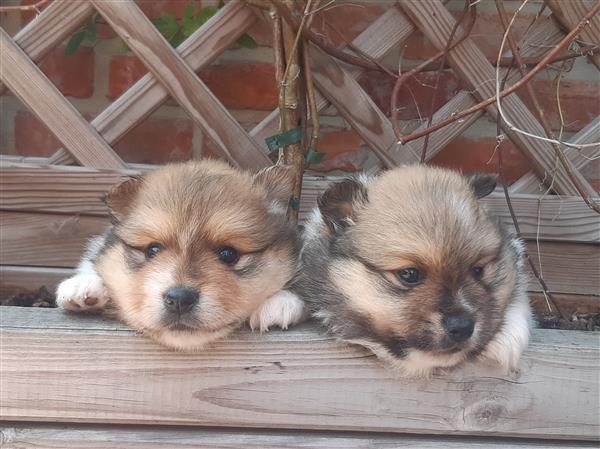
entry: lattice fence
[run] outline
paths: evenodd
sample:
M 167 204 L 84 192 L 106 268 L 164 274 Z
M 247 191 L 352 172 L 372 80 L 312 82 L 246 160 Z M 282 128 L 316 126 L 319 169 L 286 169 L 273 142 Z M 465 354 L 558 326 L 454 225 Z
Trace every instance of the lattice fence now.
M 52 287 L 77 261 L 85 238 L 103 229 L 107 222 L 107 210 L 98 198 L 120 178 L 152 168 L 124 163 L 110 146 L 170 98 L 174 99 L 214 143 L 217 154 L 235 165 L 255 169 L 271 164 L 264 138 L 279 131 L 279 110 L 275 110 L 247 133 L 194 73 L 209 64 L 262 16 L 243 1 L 231 1 L 175 50 L 165 40 L 133 1 L 108 2 L 99 0 L 87 2 L 56 0 L 12 39 L 1 29 L 1 81 L 53 132 L 63 145 L 49 158 L 28 158 L 2 157 L 0 192 L 2 214 L 3 246 L 0 257 L 3 294 L 44 283 Z M 561 165 L 557 163 L 552 144 L 515 133 L 508 128 L 503 131 L 528 158 L 535 169 L 509 187 L 524 238 L 545 241 L 544 246 L 529 245 L 535 262 L 542 265 L 551 290 L 568 302 L 577 302 L 575 295 L 595 296 L 599 294 L 600 276 L 596 269 L 596 246 L 600 241 L 600 217 L 585 205 Z M 149 72 L 89 123 L 58 91 L 35 64 L 97 10 L 149 70 Z M 376 154 L 383 168 L 418 162 L 425 138 L 400 145 L 391 122 L 358 83 L 365 70 L 344 64 L 311 43 L 312 69 L 317 91 L 317 110 L 322 110 L 332 104 Z M 456 21 L 440 0 L 402 1 L 379 17 L 351 43 L 354 47 L 377 61 L 404 41 L 418 29 L 438 49 L 443 50 Z M 466 87 L 434 114 L 433 124 L 494 94 L 494 68 L 469 37 L 449 52 L 447 61 Z M 539 19 L 519 44 L 523 57 L 541 57 L 566 35 L 552 18 Z M 426 160 L 432 158 L 483 114 L 497 115 L 495 104 L 430 134 Z M 511 121 L 535 134 L 544 135 L 541 124 L 515 93 L 503 99 L 505 113 Z M 585 2 L 577 1 L 547 2 L 565 27 L 572 27 L 588 12 Z M 579 183 L 589 196 L 598 196 L 580 170 L 600 154 L 600 146 L 584 156 L 574 148 L 565 149 Z M 308 211 L 331 178 L 306 175 L 301 205 L 301 217 Z M 571 139 L 573 144 L 600 141 L 600 118 L 596 118 Z M 496 193 L 485 201 L 510 226 L 513 226 L 503 195 Z M 596 16 L 584 30 L 586 40 L 600 43 L 600 19 Z M 539 202 L 540 186 L 551 180 L 556 196 L 547 196 Z M 540 287 L 532 281 L 531 290 L 539 293 Z

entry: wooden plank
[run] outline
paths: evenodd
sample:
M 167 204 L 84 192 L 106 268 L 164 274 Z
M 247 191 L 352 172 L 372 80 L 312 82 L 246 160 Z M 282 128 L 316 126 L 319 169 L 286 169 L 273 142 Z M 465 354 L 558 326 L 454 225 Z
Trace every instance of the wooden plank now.
M 92 5 L 86 2 L 74 2 L 70 0 L 55 0 L 16 34 L 13 37 L 14 42 L 27 54 L 29 58 L 35 62 L 39 61 L 42 57 L 59 44 L 82 24 L 94 11 Z M 3 91 L 4 87 L 0 82 L 0 95 Z
M 43 448 L 114 449 L 168 449 L 201 448 L 238 449 L 270 449 L 293 448 L 316 449 L 419 449 L 437 449 L 441 447 L 449 449 L 487 449 L 491 447 L 497 449 L 544 448 L 569 449 L 598 447 L 592 443 L 543 440 L 509 439 L 470 437 L 455 438 L 440 436 L 431 436 L 351 433 L 347 432 L 329 432 L 240 429 L 193 429 L 173 427 L 153 428 L 146 426 L 105 426 L 45 424 L 17 424 L 4 424 L 0 429 L 6 449 Z
M 201 27 L 178 47 L 177 51 L 186 62 L 193 70 L 197 71 L 209 65 L 259 18 L 244 2 L 229 2 Z M 114 143 L 132 128 L 139 123 L 169 98 L 169 93 L 155 77 L 152 73 L 147 73 L 90 122 L 108 143 Z M 68 157 L 68 153 L 63 149 L 59 149 L 51 158 L 50 163 L 57 164 L 67 164 L 71 162 Z
M 597 379 L 600 374 L 598 334 L 589 332 L 535 330 L 519 369 L 508 375 L 499 374 L 497 367 L 480 365 L 463 367 L 445 375 L 426 380 L 400 379 L 362 348 L 338 343 L 309 323 L 285 332 L 272 332 L 262 335 L 243 330 L 199 353 L 187 354 L 173 352 L 115 323 L 66 314 L 61 311 L 6 307 L 0 317 L 3 350 L 0 354 L 0 418 L 4 420 L 101 423 L 110 424 L 186 425 L 276 428 L 460 435 L 479 435 L 590 440 L 596 440 L 600 431 L 597 413 L 600 395 Z
M 46 77 L 36 65 L 28 59 L 26 54 L 12 41 L 5 31 L 0 29 L 0 64 L 3 68 L 0 72 L 0 78 L 15 95 L 38 117 L 73 155 L 81 164 L 101 168 L 124 168 L 125 164 L 81 115 L 62 95 L 58 90 Z
M 550 291 L 557 293 L 589 295 L 595 295 L 600 296 L 600 247 L 596 245 L 591 245 L 568 243 L 540 242 L 539 247 L 534 241 L 528 241 L 527 246 L 531 259 L 546 282 Z M 539 292 L 543 291 L 534 277 L 531 273 L 528 290 Z
M 563 147 L 564 154 L 569 158 L 577 170 L 581 170 L 588 164 L 594 160 L 600 158 L 600 146 L 586 149 L 581 151 L 570 147 Z M 600 142 L 600 117 L 597 117 L 581 130 L 571 139 L 570 143 L 575 144 L 584 144 Z M 532 173 L 528 173 L 522 177 L 510 186 L 510 191 L 516 193 L 536 193 L 545 190 L 536 176 Z
M 28 293 L 37 291 L 40 287 L 45 286 L 50 292 L 54 292 L 60 282 L 73 274 L 73 269 L 22 266 L 0 265 L 0 299 L 7 298 L 19 293 Z
M 0 168 L 0 209 L 12 211 L 77 214 L 106 216 L 108 211 L 101 199 L 108 190 L 126 176 L 138 174 L 141 170 L 113 171 L 102 171 L 79 167 L 50 166 L 44 167 L 28 164 L 11 163 L 5 157 Z M 592 211 L 577 197 L 566 197 L 546 196 L 541 202 L 536 195 L 514 194 L 511 198 L 524 238 L 529 239 L 591 243 L 600 243 L 600 216 Z M 317 197 L 332 183 L 341 177 L 320 177 L 306 175 L 304 181 L 300 214 L 302 221 L 316 205 Z M 489 209 L 512 230 L 512 221 L 503 194 L 499 192 L 491 195 L 483 200 Z M 149 169 L 149 166 L 134 166 L 140 169 Z
M 588 5 L 591 5 L 591 2 L 582 0 L 558 1 L 560 0 L 549 0 L 547 3 L 553 14 L 565 29 L 571 31 L 589 11 Z M 598 15 L 589 21 L 588 25 L 581 30 L 580 36 L 580 40 L 589 45 L 600 45 L 600 17 Z M 600 70 L 600 54 L 596 54 L 587 56 L 593 64 Z
M 447 60 L 460 77 L 472 88 L 475 95 L 482 100 L 495 95 L 495 85 L 489 81 L 495 79 L 495 69 L 469 37 L 449 51 Z M 399 7 L 414 20 L 416 25 L 437 49 L 444 49 L 454 24 L 455 20 L 439 0 L 403 0 L 398 3 Z M 553 186 L 557 192 L 562 194 L 577 195 L 578 193 L 562 166 L 555 168 L 555 152 L 549 143 L 513 132 L 504 126 L 504 131 L 519 148 L 530 160 L 539 174 L 548 173 L 554 178 Z M 506 116 L 514 123 L 534 134 L 544 135 L 544 130 L 516 93 L 503 98 L 503 106 Z M 595 191 L 589 183 L 579 172 L 574 173 L 588 194 L 594 195 Z M 492 105 L 485 109 L 495 118 L 497 113 L 496 107 Z
M 563 313 L 568 317 L 575 315 L 595 314 L 600 313 L 600 296 L 586 295 L 558 294 L 553 294 L 553 298 L 560 308 Z M 548 314 L 549 311 L 546 299 L 543 293 L 535 292 L 529 292 L 529 298 L 535 312 L 538 317 Z
M 220 154 L 234 165 L 246 168 L 261 168 L 272 164 L 267 155 L 253 140 L 196 75 L 193 70 L 169 44 L 134 2 L 105 2 L 92 0 L 92 3 L 117 34 L 121 36 L 133 51 L 180 105 L 214 142 Z
M 0 211 L 0 227 L 2 234 L 2 251 L 0 251 L 0 264 L 7 265 L 19 265 L 53 267 L 75 267 L 83 253 L 87 239 L 92 236 L 102 234 L 110 222 L 108 217 L 81 216 L 58 214 L 37 214 Z
M 310 49 L 312 59 L 311 66 L 314 82 L 319 90 L 336 108 L 339 114 L 350 123 L 386 167 L 391 167 L 404 164 L 418 157 L 416 152 L 409 143 L 400 148 L 391 123 L 353 77 L 342 66 L 338 61 L 328 55 L 316 46 L 311 45 Z M 411 158 L 406 155 L 411 152 L 415 153 Z

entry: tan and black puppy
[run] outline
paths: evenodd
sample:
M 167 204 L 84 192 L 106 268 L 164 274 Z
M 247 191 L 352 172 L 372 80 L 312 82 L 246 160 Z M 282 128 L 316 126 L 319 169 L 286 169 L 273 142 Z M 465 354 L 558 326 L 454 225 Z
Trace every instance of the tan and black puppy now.
M 109 193 L 106 200 L 114 219 L 114 225 L 102 236 L 92 239 L 75 275 L 61 283 L 57 292 L 58 306 L 75 311 L 100 310 L 111 306 L 123 321 L 167 346 L 184 350 L 193 350 L 227 334 L 248 319 L 263 331 L 273 324 L 284 328 L 298 320 L 302 314 L 302 304 L 294 295 L 282 290 L 297 272 L 299 245 L 294 226 L 286 220 L 286 209 L 291 192 L 293 174 L 288 167 L 274 166 L 252 176 L 215 160 L 170 165 L 119 185 Z
M 409 376 L 427 376 L 438 368 L 452 367 L 464 361 L 482 358 L 493 359 L 506 368 L 515 367 L 528 341 L 531 313 L 525 290 L 521 243 L 506 233 L 494 218 L 490 217 L 478 199 L 492 192 L 496 184 L 494 175 L 479 175 L 467 178 L 456 172 L 423 166 L 409 166 L 388 171 L 377 177 L 349 179 L 332 185 L 319 200 L 318 206 L 305 228 L 302 255 L 303 271 L 292 289 L 308 303 L 311 313 L 323 322 L 330 332 L 344 340 L 365 346 Z

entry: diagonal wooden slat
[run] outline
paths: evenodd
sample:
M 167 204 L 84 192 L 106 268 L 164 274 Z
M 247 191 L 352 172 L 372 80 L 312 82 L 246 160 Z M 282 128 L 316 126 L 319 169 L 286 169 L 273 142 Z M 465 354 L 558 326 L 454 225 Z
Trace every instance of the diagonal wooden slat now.
M 177 50 L 183 59 L 196 71 L 209 65 L 221 53 L 226 49 L 258 19 L 254 11 L 242 2 L 230 2 L 218 11 L 215 15 L 179 46 Z M 112 143 L 116 141 L 161 105 L 169 96 L 169 92 L 155 77 L 152 73 L 147 73 L 95 118 L 91 123 L 108 143 Z M 59 149 L 48 161 L 54 164 L 68 164 L 72 162 L 64 149 Z
M 95 11 L 90 3 L 82 1 L 62 0 L 55 0 L 34 19 L 31 21 L 13 37 L 14 42 L 35 62 L 38 61 L 76 29 Z M 5 87 L 0 83 L 0 95 Z
M 573 29 L 581 19 L 588 13 L 589 9 L 586 5 L 586 2 L 581 0 L 546 0 L 546 3 L 549 7 L 558 21 L 569 31 Z M 582 40 L 591 45 L 600 45 L 600 16 L 596 15 L 582 31 L 580 35 Z M 600 68 L 600 54 L 595 54 L 588 57 L 599 70 Z
M 448 53 L 448 61 L 457 73 L 473 89 L 475 94 L 482 99 L 490 97 L 495 94 L 494 84 L 495 70 L 471 39 L 467 38 Z M 505 131 L 510 138 L 531 161 L 539 175 L 544 178 L 546 174 L 550 174 L 547 179 L 553 179 L 553 187 L 558 193 L 574 195 L 579 193 L 568 177 L 567 173 L 561 165 L 557 166 L 554 150 L 550 144 L 524 135 L 512 132 L 505 127 Z M 441 49 L 445 48 L 448 38 L 456 21 L 438 0 L 401 0 L 399 5 L 414 21 L 428 39 L 436 48 Z M 518 96 L 514 94 L 503 99 L 503 107 L 506 115 L 515 123 L 537 135 L 545 135 L 542 127 Z M 579 172 L 574 173 L 588 194 L 593 195 L 594 189 Z M 494 105 L 485 109 L 495 118 L 497 111 Z
M 571 161 L 577 170 L 581 170 L 593 160 L 600 158 L 600 145 L 596 147 L 580 150 L 570 147 L 565 147 L 563 150 L 565 154 Z M 570 139 L 570 144 L 587 144 L 595 142 L 600 142 L 600 117 L 597 117 Z M 534 173 L 528 173 L 511 185 L 510 189 L 511 193 L 532 193 L 539 192 L 542 187 Z
M 380 59 L 392 49 L 405 40 L 415 31 L 415 27 L 400 11 L 395 8 L 390 8 L 373 22 L 369 27 L 353 40 L 352 44 L 371 57 L 375 59 Z M 279 110 L 275 109 L 249 133 L 262 144 L 265 138 L 277 133 L 279 124 Z M 321 111 L 331 104 L 319 91 L 315 92 L 317 109 Z M 362 68 L 353 67 L 346 69 L 351 78 L 357 79 L 366 72 Z
M 193 70 L 169 44 L 133 1 L 105 2 L 97 0 L 92 0 L 93 5 L 118 34 L 123 38 L 129 47 L 163 85 L 171 95 L 214 142 L 220 154 L 234 165 L 250 168 L 260 168 L 270 165 L 271 161 L 266 154 L 245 131 L 196 75 Z
M 40 70 L 0 27 L 0 78 L 7 86 L 55 135 L 80 163 L 97 168 L 121 168 L 126 167 L 124 163 L 72 105 L 61 94 Z

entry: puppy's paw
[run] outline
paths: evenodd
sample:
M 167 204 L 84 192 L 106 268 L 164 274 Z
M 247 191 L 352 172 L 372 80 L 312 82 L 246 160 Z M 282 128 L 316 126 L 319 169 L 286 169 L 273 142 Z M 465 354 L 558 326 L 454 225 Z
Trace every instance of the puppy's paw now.
M 64 309 L 77 312 L 96 312 L 104 309 L 109 300 L 105 287 L 100 277 L 95 274 L 78 274 L 62 282 L 57 289 L 56 298 L 56 302 L 58 306 Z
M 285 330 L 291 325 L 296 324 L 304 318 L 305 314 L 304 302 L 295 294 L 285 290 L 282 290 L 271 297 L 262 304 L 251 316 L 249 320 L 249 324 L 252 330 L 258 329 L 262 332 L 268 331 L 271 326 L 277 326 Z

